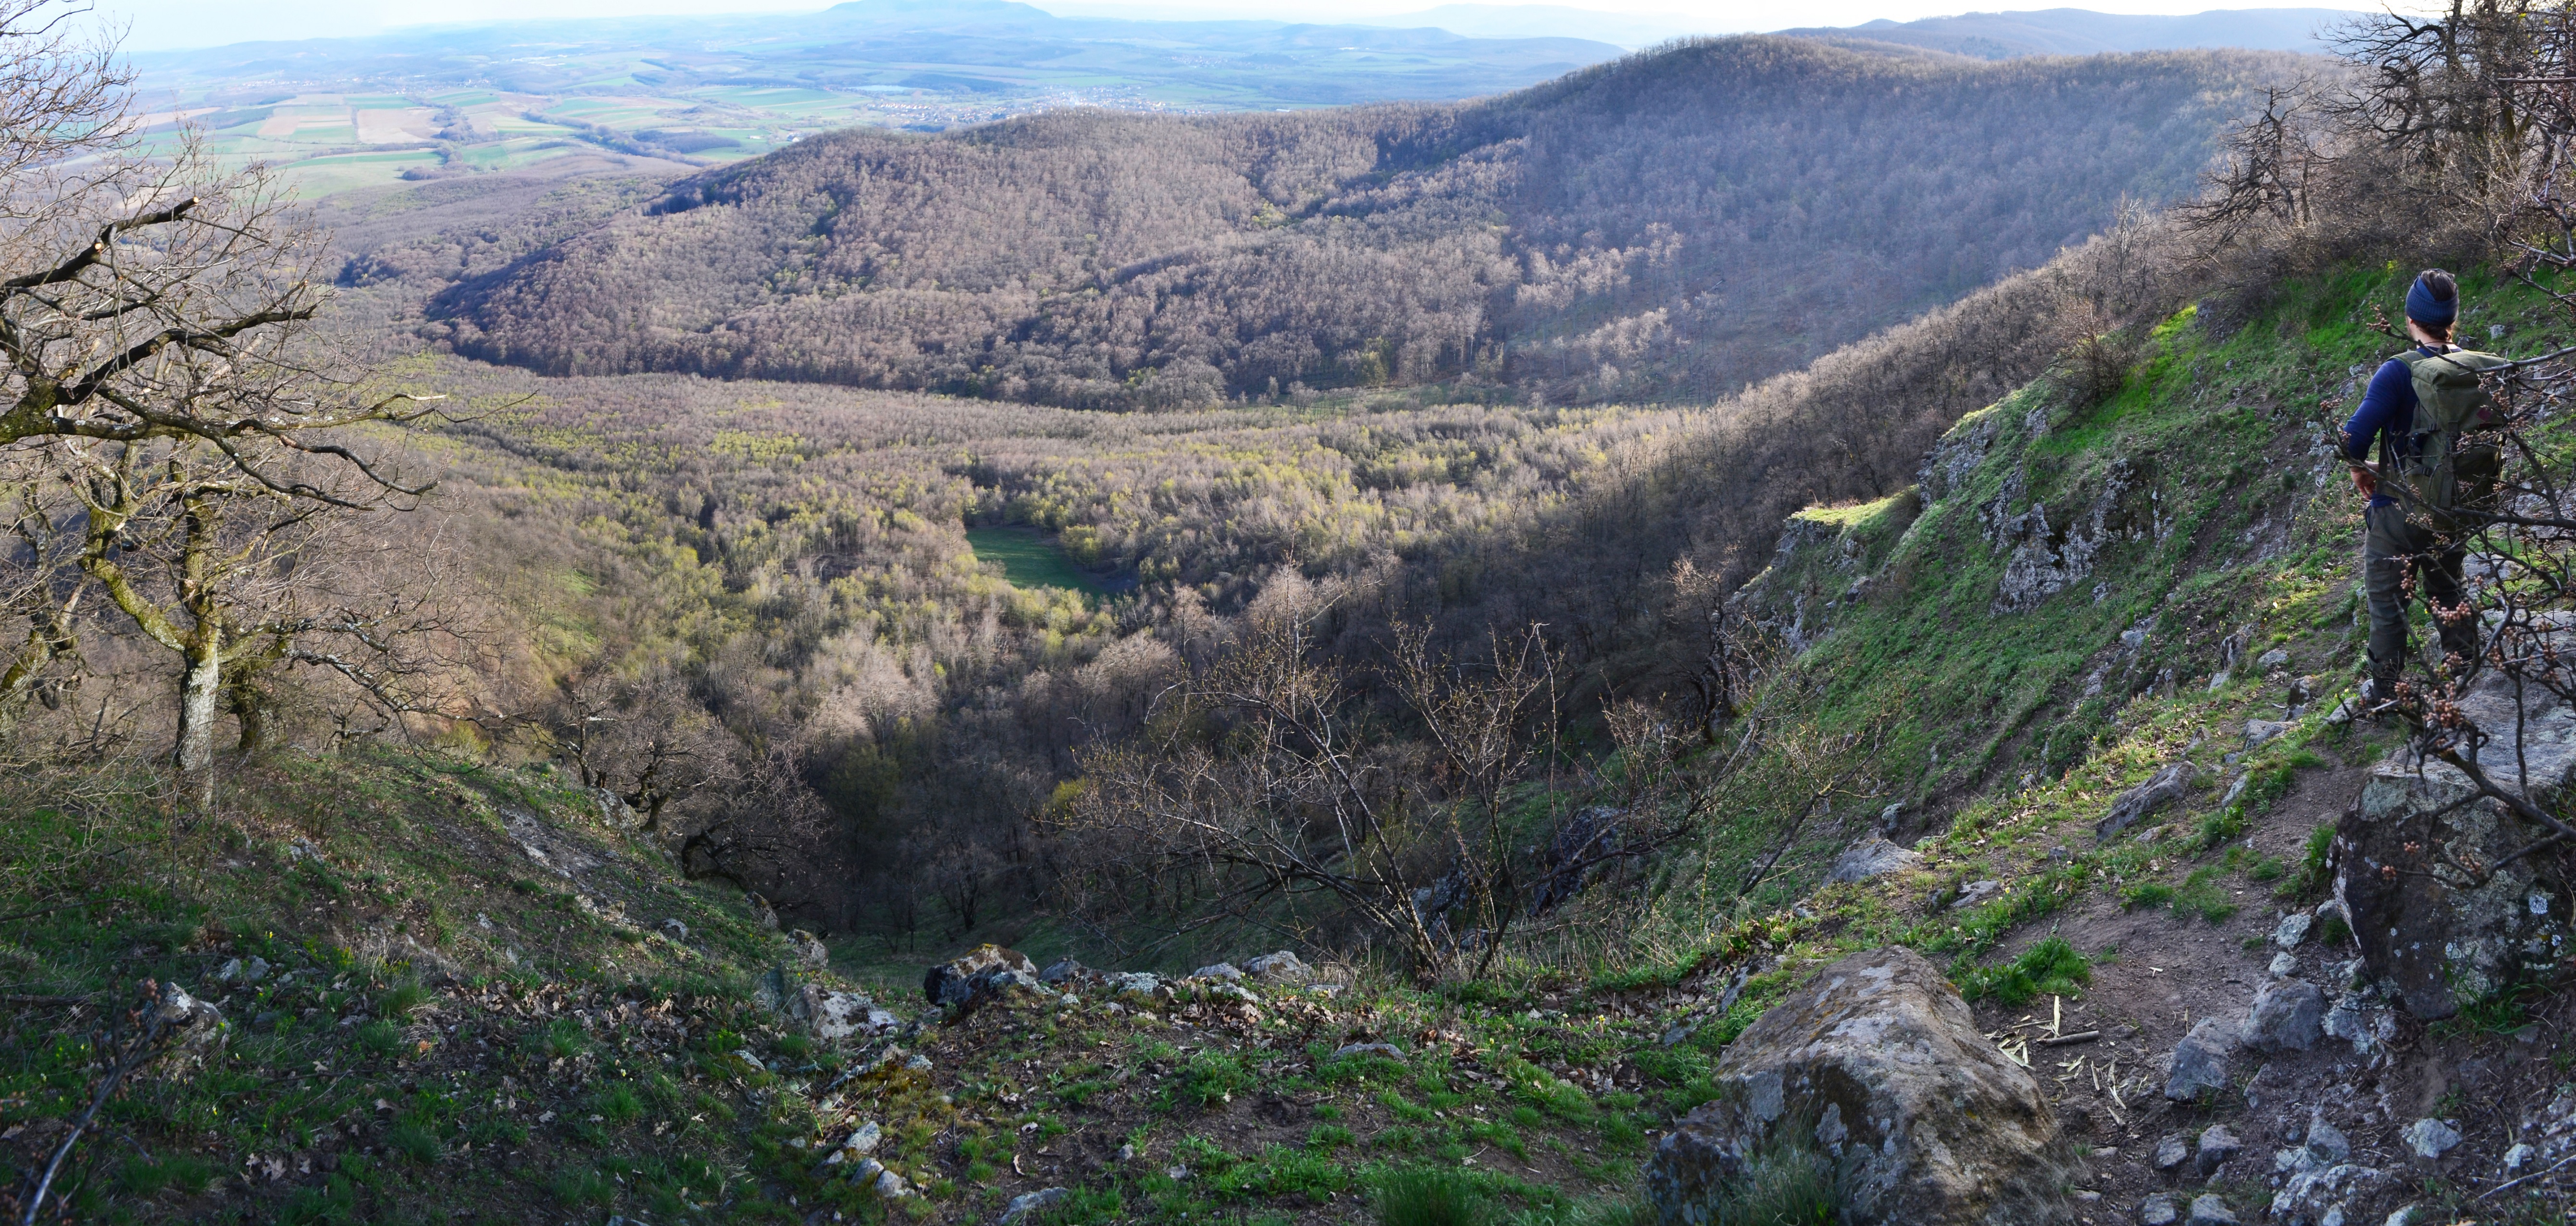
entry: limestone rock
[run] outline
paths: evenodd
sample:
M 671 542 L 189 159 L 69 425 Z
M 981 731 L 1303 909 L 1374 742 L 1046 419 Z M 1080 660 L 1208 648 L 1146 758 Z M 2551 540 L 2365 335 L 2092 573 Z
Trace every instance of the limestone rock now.
M 1011 1226 L 1027 1215 L 1050 1207 L 1062 1200 L 1068 1195 L 1067 1189 L 1060 1187 L 1049 1187 L 1013 1198 L 1006 1206 L 1000 1220 L 1003 1226 Z
M 2256 748 L 2277 738 L 2290 730 L 2293 725 L 2288 722 L 2256 719 L 2246 721 L 2243 738 L 2248 749 Z
M 2205 1177 L 2212 1174 L 2239 1153 L 2242 1147 L 2240 1140 L 2222 1124 L 2213 1124 L 2201 1133 L 2195 1155 L 2195 1167 L 2199 1174 Z
M 1113 999 L 1134 1007 L 1153 1008 L 1172 999 L 1172 990 L 1159 976 L 1145 972 L 1111 973 L 1103 977 L 1103 984 Z
M 211 1052 L 223 1045 L 229 1033 L 223 1012 L 212 1003 L 194 997 L 174 982 L 164 982 L 150 1009 L 147 1024 L 158 1027 L 163 1037 L 166 1064 L 174 1066 L 185 1066 L 200 1062 Z
M 800 1006 L 796 1011 L 812 1028 L 816 1037 L 830 1042 L 856 1037 L 869 1037 L 889 1033 L 900 1027 L 900 1019 L 876 1005 L 872 998 L 862 993 L 830 990 L 811 983 L 800 987 Z
M 2391 1181 L 2384 1171 L 2348 1163 L 2328 1166 L 2314 1166 L 2291 1173 L 2270 1205 L 2267 1222 L 2281 1226 L 2324 1226 L 2329 1222 L 2344 1222 L 2357 1211 L 2355 1206 L 2386 1190 Z
M 1230 963 L 1222 962 L 1208 966 L 1202 967 L 1192 973 L 1190 978 L 1220 980 L 1230 982 L 1239 982 L 1245 976 L 1241 970 Z
M 2190 1156 L 2189 1142 L 2182 1134 L 2168 1134 L 2159 1141 L 2153 1159 L 2155 1167 L 2161 1171 L 2177 1170 Z
M 2437 1160 L 2460 1143 L 2462 1138 L 2455 1122 L 2424 1118 L 2416 1121 L 2403 1130 L 2401 1137 L 2411 1152 L 2422 1159 Z
M 2170 1100 L 2187 1101 L 2204 1092 L 2224 1092 L 2230 1085 L 2230 1063 L 2233 1053 L 2242 1043 L 2242 1023 L 2231 1019 L 2205 1017 L 2179 1042 L 2169 1063 L 2164 1095 Z
M 2314 921 L 2313 914 L 2303 911 L 2286 914 L 2276 926 L 2271 938 L 2273 944 L 2284 950 L 2294 949 L 2305 940 Z
M 789 934 L 789 941 L 799 960 L 809 968 L 819 970 L 828 969 L 830 964 L 830 952 L 823 942 L 811 932 L 797 928 Z
M 2286 666 L 2289 661 L 2289 654 L 2285 649 L 2275 648 L 2264 653 L 2255 660 L 2257 670 L 2267 672 L 2273 669 Z
M 2305 1137 L 2304 1148 L 2321 1164 L 2331 1166 L 2345 1161 L 2350 1157 L 2351 1145 L 2345 1134 L 2319 1117 L 2312 1120 Z
M 2321 989 L 2302 980 L 2286 978 L 2264 984 L 2257 990 L 2246 1036 L 2250 1046 L 2263 1051 L 2306 1051 L 2321 1038 L 2326 1006 Z
M 2275 979 L 2293 974 L 2299 965 L 2297 955 L 2284 951 L 2275 955 L 2268 967 L 2268 973 Z
M 1832 863 L 1827 878 L 1828 883 L 1851 883 L 1867 880 L 1893 872 L 1918 867 L 1924 860 L 1920 854 L 1886 839 L 1873 836 L 1863 840 L 1841 853 Z
M 977 947 L 957 959 L 931 967 L 925 975 L 924 990 L 926 997 L 935 1005 L 955 1005 L 968 1003 L 991 984 L 993 973 L 1017 973 L 1026 977 L 1031 986 L 1035 986 L 1037 968 L 1026 956 L 1014 950 L 988 943 Z
M 2496 865 L 2544 833 L 2490 800 L 2472 800 L 2476 789 L 2459 770 L 2446 764 L 2391 758 L 2373 768 L 2356 806 L 2337 825 L 2335 891 L 2372 980 L 2391 980 L 2406 1009 L 2425 1020 L 2444 1018 L 2517 980 L 2552 972 L 2568 949 L 2567 884 L 2550 878 L 2543 857 L 2527 857 L 2490 872 L 2471 873 L 2462 866 Z M 2487 747 L 2483 769 L 2500 786 L 2527 793 L 2553 793 L 2576 782 L 2576 711 L 2534 704 L 2518 714 L 2528 732 L 2518 751 L 2510 739 L 2518 715 L 2508 681 L 2490 673 L 2459 700 L 2463 715 L 2499 737 Z
M 2108 841 L 2133 824 L 2167 805 L 2185 798 L 2194 774 L 2194 767 L 2188 762 L 2177 762 L 2158 771 L 2146 781 L 2120 795 L 2096 826 L 2097 841 Z
M 2222 1198 L 2214 1194 L 2204 1194 L 2193 1200 L 2186 1226 L 2239 1226 L 2239 1219 Z
M 1294 952 L 1284 950 L 1247 959 L 1243 967 L 1245 973 L 1256 980 L 1275 983 L 1303 983 L 1316 977 L 1313 968 L 1302 962 Z
M 1039 981 L 1049 986 L 1055 986 L 1085 977 L 1091 973 L 1088 968 L 1073 958 L 1066 957 L 1058 959 L 1039 972 Z
M 2180 1214 L 2172 1194 L 2159 1192 L 2147 1196 L 2140 1205 L 2139 1220 L 2142 1226 L 2172 1226 L 2180 1220 Z
M 1749 1160 L 1784 1129 L 1799 1129 L 1846 1165 L 1852 1190 L 1846 1220 L 1856 1226 L 1903 1223 L 1909 1226 L 2039 1226 L 2068 1218 L 2061 1191 L 2070 1181 L 2071 1153 L 2031 1072 L 2005 1057 L 1982 1035 L 1965 1003 L 1936 967 L 1910 950 L 1890 948 L 1844 957 L 1760 1018 L 1727 1048 L 1715 1073 L 1722 1097 L 1694 1111 L 1658 1145 L 1645 1174 L 1646 1196 L 1663 1222 L 1706 1221 L 1718 1191 L 1742 1174 Z

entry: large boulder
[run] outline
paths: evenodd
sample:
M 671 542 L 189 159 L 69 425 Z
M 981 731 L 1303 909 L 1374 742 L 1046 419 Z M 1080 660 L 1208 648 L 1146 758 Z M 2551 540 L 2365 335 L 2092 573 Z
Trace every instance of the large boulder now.
M 2439 1020 L 2521 978 L 2547 975 L 2568 951 L 2568 883 L 2555 877 L 2551 857 L 2535 856 L 2504 862 L 2546 833 L 2492 799 L 2477 799 L 2477 789 L 2461 771 L 2441 762 L 2394 757 L 2375 766 L 2356 805 L 2347 811 L 2337 828 L 2335 890 L 2372 981 L 2384 984 L 2419 1018 Z M 2534 797 L 2561 794 L 2576 780 L 2576 713 L 2563 706 L 2538 707 L 2520 713 L 2527 734 L 2518 752 L 2509 739 L 2516 722 L 2514 699 L 2491 674 L 2459 702 L 2464 715 L 2500 738 L 2486 747 L 2480 767 L 2496 784 Z
M 1038 967 L 1022 953 L 988 942 L 955 959 L 929 968 L 924 978 L 924 993 L 933 1005 L 966 1005 L 997 986 L 1018 986 L 1024 976 L 1026 987 L 1038 985 Z
M 1647 1197 L 1662 1223 L 1709 1223 L 1757 1164 L 1775 1159 L 1783 1146 L 1805 1146 L 1826 1156 L 1843 1174 L 1843 1221 L 1858 1226 L 2038 1226 L 2069 1218 L 2061 1190 L 2069 1185 L 2071 1152 L 2034 1077 L 1984 1038 L 1962 998 L 1933 964 L 1907 949 L 1889 948 L 1846 957 L 1761 1017 L 1728 1047 L 1715 1073 L 1721 1097 L 1694 1111 L 1658 1145 L 1645 1174 Z

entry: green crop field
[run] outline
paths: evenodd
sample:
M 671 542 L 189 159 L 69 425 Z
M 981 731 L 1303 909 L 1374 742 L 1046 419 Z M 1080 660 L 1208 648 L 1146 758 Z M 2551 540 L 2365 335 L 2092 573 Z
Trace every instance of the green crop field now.
M 1095 595 L 1103 594 L 1103 588 L 1094 578 L 1073 564 L 1053 539 L 1021 527 L 968 528 L 966 536 L 979 561 L 1001 564 L 1006 579 L 1017 587 L 1052 587 Z

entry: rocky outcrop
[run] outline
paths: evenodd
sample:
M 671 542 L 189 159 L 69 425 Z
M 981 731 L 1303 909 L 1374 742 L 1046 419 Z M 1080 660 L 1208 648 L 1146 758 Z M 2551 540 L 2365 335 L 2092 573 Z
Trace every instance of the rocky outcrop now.
M 1709 1223 L 1754 1164 L 1783 1141 L 1811 1145 L 1845 1170 L 1843 1220 L 1855 1224 L 2022 1226 L 2062 1221 L 2070 1151 L 2035 1080 L 1983 1036 L 1962 998 L 1930 961 L 1900 947 L 1844 957 L 1758 1020 L 1728 1047 L 1715 1075 L 1722 1097 L 1692 1112 L 1658 1146 L 1646 1170 L 1646 1196 L 1664 1223 Z
M 996 990 L 1013 986 L 1038 987 L 1037 966 L 1019 951 L 987 943 L 954 960 L 931 967 L 924 977 L 924 993 L 932 1004 L 943 1006 L 965 1005 Z
M 2481 799 L 2465 774 L 2444 763 L 2393 758 L 2374 767 L 2358 801 L 2337 826 L 2335 891 L 2372 980 L 2383 984 L 2417 1017 L 2439 1020 L 2519 979 L 2547 974 L 2569 953 L 2568 884 L 2548 874 L 2549 857 L 2529 856 L 2505 862 L 2544 833 L 2493 799 Z M 2525 794 L 2548 796 L 2576 784 L 2576 713 L 2562 707 L 2519 713 L 2527 734 L 2518 754 L 2507 740 L 2489 744 L 2481 768 L 2499 785 Z M 2516 725 L 2514 700 L 2501 678 L 2489 677 L 2460 702 L 2463 715 L 2483 728 L 2508 730 Z

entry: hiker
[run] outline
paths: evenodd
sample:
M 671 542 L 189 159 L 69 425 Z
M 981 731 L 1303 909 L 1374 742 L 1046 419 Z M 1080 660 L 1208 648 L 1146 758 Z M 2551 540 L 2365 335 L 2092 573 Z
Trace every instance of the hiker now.
M 2474 671 L 2479 655 L 2475 622 L 2465 605 L 2462 576 L 2465 546 L 2460 524 L 2448 513 L 2492 484 L 2496 458 L 2493 447 L 2459 445 L 2462 431 L 2479 422 L 2489 402 L 2477 375 L 2506 362 L 2492 355 L 2464 351 L 2450 343 L 2459 307 L 2456 280 L 2437 268 L 2420 273 L 2406 293 L 2406 327 L 2416 346 L 2380 366 L 2342 432 L 2341 446 L 2357 487 L 2369 500 L 2365 511 L 2364 578 L 2369 618 L 2367 701 L 2381 704 L 2392 698 L 2410 648 L 2405 583 L 2411 566 L 2438 624 L 2440 641 L 2455 671 Z M 2378 443 L 2378 467 L 2366 464 L 2373 440 Z

